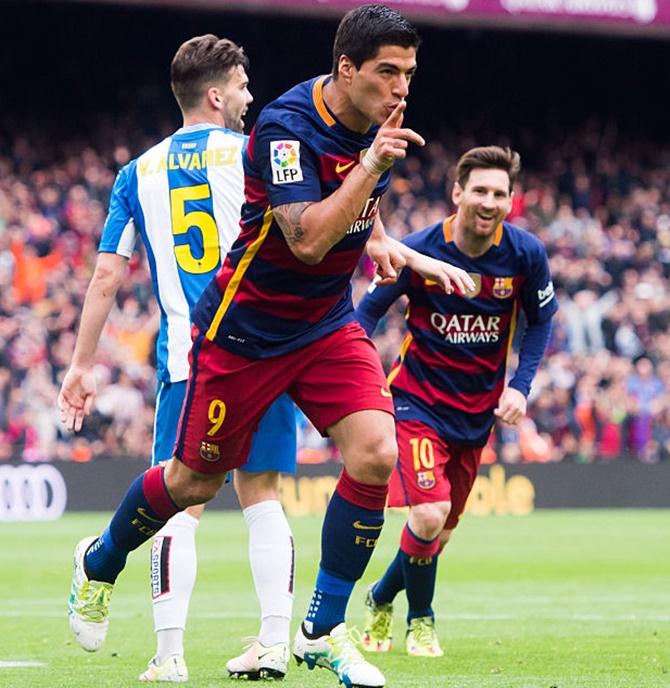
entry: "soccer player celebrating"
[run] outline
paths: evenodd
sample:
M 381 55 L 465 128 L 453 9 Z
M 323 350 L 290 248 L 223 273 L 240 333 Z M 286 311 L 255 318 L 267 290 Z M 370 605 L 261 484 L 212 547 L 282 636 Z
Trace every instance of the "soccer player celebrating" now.
M 368 651 L 385 652 L 391 649 L 392 602 L 404 587 L 408 600 L 406 649 L 409 655 L 432 657 L 443 655 L 435 630 L 432 605 L 438 556 L 456 527 L 477 474 L 481 453 L 496 418 L 514 426 L 526 413 L 526 397 L 550 336 L 551 319 L 557 308 L 545 249 L 535 237 L 503 220 L 511 207 L 512 189 L 521 165 L 518 153 L 494 146 L 470 149 L 459 159 L 452 196 L 457 214 L 408 237 L 404 243 L 419 251 L 464 268 L 474 280 L 477 288 L 463 297 L 449 295 L 411 270 L 405 270 L 393 286 L 372 287 L 359 304 L 355 315 L 370 335 L 381 317 L 402 293 L 409 297 L 407 325 L 409 332 L 401 348 L 399 359 L 388 377 L 395 404 L 399 461 L 390 481 L 389 506 L 409 506 L 409 517 L 401 536 L 399 552 L 382 577 L 368 592 L 364 646 Z M 518 368 L 509 383 L 505 382 L 506 361 L 520 308 L 528 321 L 521 344 Z
M 67 427 L 78 430 L 93 404 L 96 390 L 92 369 L 95 350 L 139 234 L 147 250 L 152 279 L 161 314 L 157 351 L 158 383 L 152 466 L 171 458 L 186 387 L 190 341 L 190 312 L 239 232 L 240 209 L 244 200 L 242 158 L 245 142 L 243 117 L 252 98 L 248 89 L 247 58 L 242 49 L 229 40 L 207 35 L 187 40 L 176 53 L 171 66 L 172 89 L 183 114 L 183 127 L 121 170 L 115 184 L 100 245 L 96 269 L 86 297 L 72 363 L 62 385 L 59 401 Z M 293 553 L 291 533 L 278 499 L 278 471 L 294 472 L 296 435 L 293 404 L 285 394 L 269 410 L 256 434 L 248 463 L 235 476 L 235 484 L 250 534 L 250 562 L 261 606 L 262 624 L 258 642 L 245 655 L 230 662 L 234 674 L 252 678 L 279 677 L 286 672 L 292 603 Z M 157 651 L 140 680 L 181 682 L 189 677 L 183 658 L 183 637 L 189 602 L 196 575 L 195 531 L 204 507 L 196 505 L 171 518 L 154 538 L 151 556 L 151 581 Z M 123 536 L 113 523 L 86 558 L 86 570 L 92 579 L 89 583 L 81 574 L 75 578 L 69 612 L 71 626 L 82 647 L 93 652 L 101 647 L 107 628 L 106 610 L 113 583 L 125 560 Z M 80 559 L 94 538 L 81 542 L 76 556 Z M 159 530 L 155 521 L 147 520 L 148 533 Z
M 386 237 L 378 215 L 379 202 L 389 183 L 391 165 L 405 156 L 409 143 L 424 144 L 421 136 L 402 125 L 409 84 L 416 68 L 417 33 L 396 11 L 377 4 L 360 6 L 344 16 L 335 37 L 333 74 L 301 83 L 264 108 L 251 135 L 245 159 L 245 196 L 240 235 L 193 312 L 194 327 L 189 379 L 173 460 L 148 470 L 132 484 L 103 537 L 75 557 L 75 598 L 93 582 L 100 543 L 111 543 L 119 571 L 126 556 L 179 510 L 213 499 L 229 470 L 245 462 L 257 422 L 274 400 L 287 391 L 321 432 L 332 438 L 343 456 L 344 468 L 324 519 L 320 568 L 309 612 L 295 639 L 293 651 L 299 662 L 327 667 L 345 684 L 371 688 L 385 685 L 383 674 L 360 655 L 344 623 L 346 606 L 355 582 L 363 573 L 382 528 L 389 476 L 397 457 L 392 399 L 374 345 L 353 317 L 350 278 L 366 245 L 383 281 L 392 281 L 405 263 L 448 290 L 475 286 L 463 270 L 422 255 Z M 89 608 L 82 599 L 81 615 Z

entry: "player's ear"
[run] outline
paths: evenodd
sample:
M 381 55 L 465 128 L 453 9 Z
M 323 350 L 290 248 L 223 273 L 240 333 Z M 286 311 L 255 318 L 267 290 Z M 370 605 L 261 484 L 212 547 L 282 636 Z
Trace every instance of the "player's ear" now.
M 343 79 L 346 84 L 350 85 L 353 78 L 355 67 L 350 59 L 347 55 L 341 54 L 338 60 L 338 74 L 339 78 Z
M 463 190 L 458 181 L 456 181 L 453 186 L 452 193 L 452 202 L 457 206 L 459 205 L 463 194 Z
M 217 87 L 213 86 L 208 89 L 206 95 L 208 103 L 215 109 L 219 110 L 223 108 L 223 96 L 220 89 Z
M 507 217 L 511 211 L 514 198 L 514 191 L 511 191 L 509 197 L 508 206 L 505 215 L 505 217 Z

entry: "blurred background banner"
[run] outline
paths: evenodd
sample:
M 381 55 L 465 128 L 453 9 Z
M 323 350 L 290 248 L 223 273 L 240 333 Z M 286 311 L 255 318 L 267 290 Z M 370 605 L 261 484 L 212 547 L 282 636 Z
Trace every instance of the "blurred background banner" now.
M 637 32 L 642 28 L 658 31 L 670 32 L 670 4 L 664 0 L 390 0 L 386 3 L 397 8 L 414 21 L 440 22 L 452 25 L 474 25 L 516 28 L 606 31 L 615 30 Z M 234 0 L 228 3 L 217 0 L 121 0 L 131 4 L 154 5 L 162 4 L 205 9 L 216 11 L 233 9 L 254 12 L 285 12 L 318 15 L 340 16 L 348 10 L 361 4 L 352 0 Z
M 670 463 L 666 463 L 644 467 L 628 463 L 597 464 L 580 467 L 568 464 L 500 466 L 496 464 L 484 467 L 476 481 L 465 512 L 476 516 L 499 515 L 525 516 L 538 509 L 610 508 L 670 508 Z M 17 521 L 56 520 L 66 512 L 95 512 L 115 509 L 130 483 L 143 465 L 139 460 L 115 457 L 102 457 L 89 463 L 29 464 L 0 464 L 0 522 Z M 296 476 L 284 476 L 282 484 L 282 501 L 288 514 L 293 516 L 322 515 L 335 487 L 341 466 L 333 461 L 321 464 L 299 466 Z M 238 505 L 232 486 L 228 483 L 208 507 L 216 509 L 237 509 Z M 94 489 L 101 484 L 105 485 L 105 491 Z
M 458 17 L 469 19 L 492 20 L 505 19 L 518 25 L 535 20 L 545 20 L 574 23 L 576 19 L 594 22 L 608 22 L 626 24 L 670 24 L 670 6 L 662 0 L 390 0 L 387 4 L 402 10 L 408 16 L 452 21 Z M 341 12 L 361 4 L 350 0 L 271 0 L 263 3 L 257 2 L 238 3 L 240 7 L 258 5 L 299 8 L 304 10 L 325 9 Z

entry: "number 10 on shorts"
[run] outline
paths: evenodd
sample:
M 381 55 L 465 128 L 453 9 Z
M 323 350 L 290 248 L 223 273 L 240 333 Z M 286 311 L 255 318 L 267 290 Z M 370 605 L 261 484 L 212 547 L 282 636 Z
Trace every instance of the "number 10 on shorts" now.
M 435 465 L 434 449 L 431 439 L 427 437 L 416 437 L 408 439 L 412 448 L 413 464 L 414 470 L 417 472 L 422 470 L 433 469 Z

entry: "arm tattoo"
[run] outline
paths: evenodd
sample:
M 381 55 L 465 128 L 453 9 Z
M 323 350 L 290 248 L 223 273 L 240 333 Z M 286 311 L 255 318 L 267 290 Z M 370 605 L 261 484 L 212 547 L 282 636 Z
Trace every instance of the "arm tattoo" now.
M 300 223 L 301 215 L 308 206 L 312 204 L 311 202 L 300 202 L 281 205 L 273 208 L 273 214 L 289 246 L 299 243 L 304 239 L 305 233 Z

